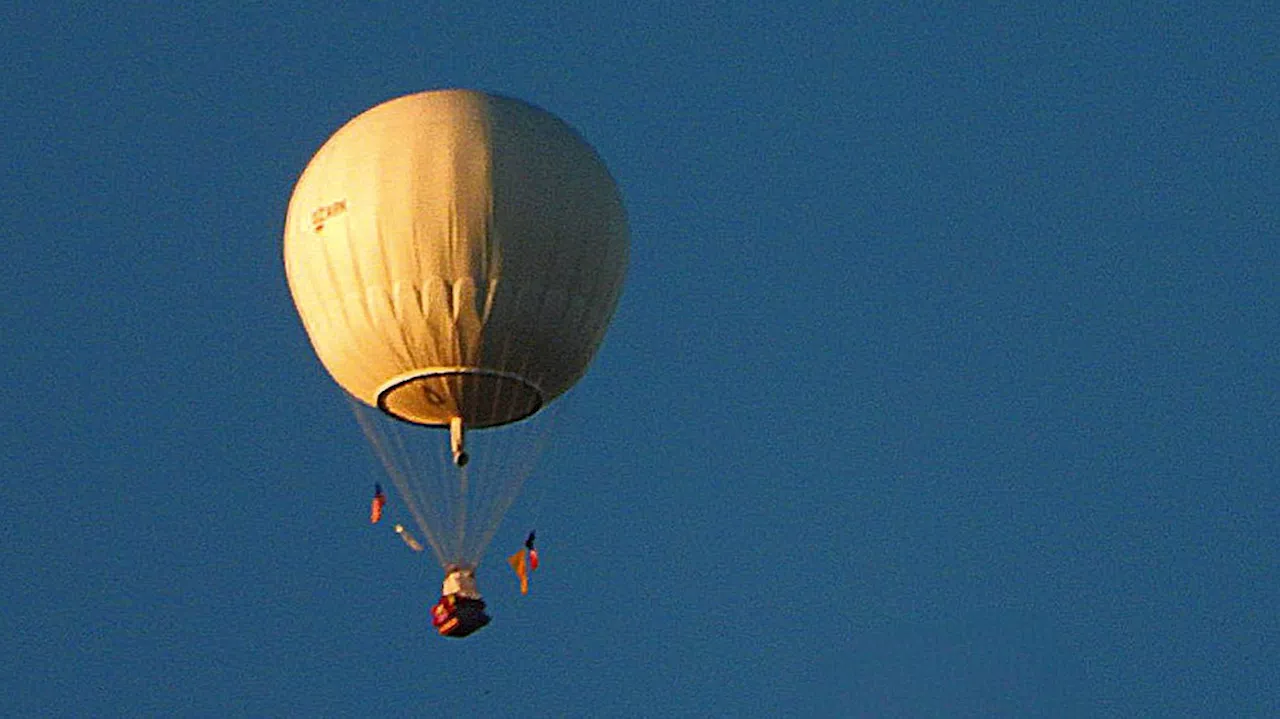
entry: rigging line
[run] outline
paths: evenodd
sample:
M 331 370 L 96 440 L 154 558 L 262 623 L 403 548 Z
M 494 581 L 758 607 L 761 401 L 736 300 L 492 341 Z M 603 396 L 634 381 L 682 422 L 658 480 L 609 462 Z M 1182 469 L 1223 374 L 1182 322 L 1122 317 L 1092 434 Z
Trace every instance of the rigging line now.
M 445 461 L 445 452 L 441 447 L 438 429 L 419 425 L 404 425 L 397 423 L 396 427 L 404 439 L 406 452 L 410 454 L 413 467 L 410 476 L 415 494 L 420 505 L 429 509 L 429 517 L 423 530 L 434 535 L 442 548 L 438 558 L 442 566 L 446 565 L 455 553 L 452 534 L 449 530 L 452 504 L 450 472 L 451 464 Z
M 420 425 L 397 425 L 398 431 L 405 437 L 406 449 L 411 451 L 414 465 L 412 475 L 416 480 L 415 487 L 421 502 L 432 508 L 433 513 L 438 519 L 446 516 L 446 505 L 442 502 L 440 489 L 447 486 L 439 456 L 439 429 Z
M 395 462 L 401 479 L 396 485 L 414 517 L 415 521 L 427 537 L 443 565 L 451 551 L 447 536 L 441 534 L 441 529 L 447 526 L 443 519 L 438 502 L 433 499 L 441 494 L 432 490 L 432 479 L 441 476 L 436 472 L 425 471 L 422 466 L 424 442 L 434 438 L 434 433 L 423 427 L 408 424 L 366 407 L 362 415 L 381 443 L 385 456 Z
M 478 437 L 476 447 L 481 459 L 476 463 L 470 504 L 472 516 L 472 531 L 468 533 L 465 554 L 478 564 L 482 560 L 484 545 L 482 539 L 495 520 L 492 510 L 496 494 L 510 477 L 511 466 L 511 447 L 506 437 L 508 427 L 498 427 L 482 430 L 483 437 Z
M 437 429 L 433 428 L 423 448 L 424 457 L 430 458 L 431 471 L 423 477 L 424 492 L 429 484 L 430 500 L 437 506 L 438 531 L 447 545 L 443 566 L 455 563 L 459 560 L 460 546 L 455 532 L 457 507 L 459 503 L 458 490 L 456 479 L 457 468 L 452 461 L 452 453 L 447 439 L 442 440 Z
M 534 451 L 535 460 L 540 461 L 549 445 L 555 429 L 561 422 L 565 413 L 571 411 L 572 407 L 567 407 L 563 404 L 557 404 L 551 408 L 547 426 L 542 430 L 537 446 Z M 540 521 L 543 502 L 546 492 L 546 480 L 537 483 L 530 499 L 530 515 L 532 523 L 535 527 Z M 535 468 L 531 466 L 530 477 L 526 482 L 533 478 Z
M 469 468 L 465 466 L 456 468 L 459 475 L 459 484 L 460 500 L 458 504 L 457 534 L 459 553 L 464 552 L 466 545 L 465 539 L 466 535 L 467 512 L 468 498 Z
M 422 530 L 438 559 L 443 560 L 443 549 L 431 529 L 415 499 L 411 484 L 411 478 L 397 460 L 396 451 L 392 446 L 393 440 L 375 424 L 378 418 L 367 415 L 372 410 L 350 396 L 344 393 L 354 412 L 358 422 L 374 450 L 375 455 L 381 462 L 387 474 L 389 475 L 418 526 Z
M 509 439 L 513 444 L 513 460 L 508 468 L 510 475 L 507 481 L 500 486 L 489 509 L 491 519 L 485 524 L 486 530 L 478 540 L 478 550 L 483 551 L 493 539 L 510 507 L 520 495 L 523 486 L 531 475 L 540 455 L 544 449 L 550 436 L 550 430 L 555 418 L 554 409 L 539 422 L 539 415 L 520 423 L 524 426 L 512 429 L 513 434 Z
M 443 484 L 438 460 L 432 461 L 429 449 L 436 444 L 436 432 L 424 426 L 404 424 L 395 420 L 388 420 L 386 424 L 395 434 L 406 465 L 406 473 L 415 501 L 425 515 L 421 522 L 423 531 L 432 534 L 441 548 L 440 557 L 442 565 L 450 552 L 447 537 L 443 535 L 442 528 L 448 526 L 442 521 L 447 515 L 443 514 L 438 487 Z
M 382 428 L 394 454 L 397 458 L 406 481 L 406 487 L 400 488 L 402 493 L 415 509 L 415 520 L 424 533 L 435 536 L 435 541 L 443 547 L 437 532 L 432 529 L 437 525 L 427 515 L 434 512 L 434 508 L 423 494 L 421 485 L 422 479 L 416 448 L 415 436 L 410 435 L 410 425 L 402 424 L 400 420 L 389 418 L 381 413 L 373 416 L 377 427 Z
M 371 416 L 371 411 L 367 409 L 364 413 L 365 421 L 370 422 L 369 426 L 379 447 L 381 456 L 388 467 L 388 472 L 419 528 L 423 531 L 438 558 L 443 554 L 444 549 L 436 533 L 432 531 L 432 522 L 424 516 L 422 503 L 413 488 L 414 478 L 409 466 L 408 455 L 400 438 L 388 433 L 394 433 L 395 429 L 391 428 L 386 432 L 379 429 L 378 421 L 383 419 L 386 428 L 385 418 Z M 400 444 L 400 450 L 396 449 L 396 444 Z
M 423 531 L 430 531 L 437 539 L 441 547 L 440 565 L 445 566 L 457 559 L 458 549 L 456 538 L 452 530 L 454 510 L 458 502 L 453 476 L 456 469 L 452 463 L 447 441 L 441 443 L 438 429 L 416 426 L 398 428 L 405 433 L 414 432 L 407 447 L 412 451 L 415 467 L 410 477 L 419 501 L 423 506 L 430 508 L 428 526 Z

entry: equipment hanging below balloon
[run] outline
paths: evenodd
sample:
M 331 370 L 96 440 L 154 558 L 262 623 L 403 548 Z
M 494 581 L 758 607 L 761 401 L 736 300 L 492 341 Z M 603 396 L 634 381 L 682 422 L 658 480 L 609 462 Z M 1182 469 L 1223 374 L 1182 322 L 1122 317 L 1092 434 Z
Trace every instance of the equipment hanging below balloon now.
M 386 498 L 382 491 L 381 484 L 375 484 L 375 492 L 371 502 L 370 518 L 370 522 L 375 524 L 380 521 L 386 501 Z

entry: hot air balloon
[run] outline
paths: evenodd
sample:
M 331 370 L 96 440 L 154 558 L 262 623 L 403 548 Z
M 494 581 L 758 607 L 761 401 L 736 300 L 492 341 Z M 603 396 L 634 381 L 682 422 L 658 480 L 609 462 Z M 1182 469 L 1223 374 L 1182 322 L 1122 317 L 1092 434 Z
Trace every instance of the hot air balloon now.
M 446 574 L 445 589 L 467 586 L 461 599 L 480 599 L 473 577 L 485 549 L 532 468 L 531 456 L 545 440 L 544 430 L 531 430 L 532 439 L 510 440 L 516 450 L 488 451 L 535 421 L 585 373 L 604 336 L 620 295 L 628 260 L 628 228 L 621 196 L 603 161 L 578 133 L 548 112 L 518 100 L 470 90 L 440 90 L 409 95 L 380 104 L 346 123 L 320 148 L 301 175 L 289 203 L 284 236 L 285 269 L 294 302 L 318 359 L 351 400 L 361 427 Z

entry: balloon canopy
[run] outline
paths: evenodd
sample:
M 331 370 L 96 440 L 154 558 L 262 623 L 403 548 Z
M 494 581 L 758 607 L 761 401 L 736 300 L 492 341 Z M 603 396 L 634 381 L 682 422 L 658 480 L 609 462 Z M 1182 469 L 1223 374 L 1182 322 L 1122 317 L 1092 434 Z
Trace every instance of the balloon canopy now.
M 566 391 L 581 377 L 599 346 L 618 299 L 627 266 L 628 234 L 625 211 L 611 175 L 592 148 L 567 125 L 545 111 L 516 100 L 468 90 L 446 90 L 409 95 L 381 104 L 351 120 L 321 147 L 302 174 L 289 204 L 284 243 L 285 268 L 294 300 L 318 357 L 338 384 L 358 400 L 414 424 L 445 426 L 457 417 L 471 429 L 500 425 L 527 417 Z

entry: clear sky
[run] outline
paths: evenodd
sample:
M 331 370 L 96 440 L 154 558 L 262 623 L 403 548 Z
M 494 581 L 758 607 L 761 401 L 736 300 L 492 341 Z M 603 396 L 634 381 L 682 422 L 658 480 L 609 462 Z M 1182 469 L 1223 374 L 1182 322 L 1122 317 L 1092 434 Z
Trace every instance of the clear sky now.
M 8 412 L 0 430 L 0 716 L 749 716 L 1280 716 L 1278 434 L 1280 16 L 1272 3 L 580 3 L 551 12 L 521 2 L 433 3 L 19 3 L 5 12 L 0 88 L 2 225 L 0 368 Z M 554 442 L 480 572 L 495 622 L 461 643 L 436 637 L 425 611 L 439 593 L 439 569 L 366 522 L 369 488 L 379 472 L 344 401 L 313 355 L 284 283 L 280 244 L 288 195 L 311 154 L 348 118 L 393 96 L 442 87 L 480 88 L 529 100 L 569 121 L 600 151 L 620 184 L 632 222 L 632 260 L 626 291 L 591 373 L 566 397 Z M 536 520 L 545 565 L 521 598 L 501 559 Z

